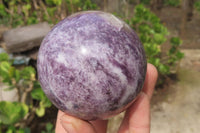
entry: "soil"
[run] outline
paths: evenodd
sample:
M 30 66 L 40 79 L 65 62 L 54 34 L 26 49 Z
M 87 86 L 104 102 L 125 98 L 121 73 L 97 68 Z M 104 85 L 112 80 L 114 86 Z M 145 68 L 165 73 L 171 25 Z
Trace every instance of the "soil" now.
M 41 117 L 43 118 L 35 117 L 33 121 L 29 126 L 31 127 L 31 133 L 39 133 L 44 130 L 45 131 L 46 129 L 45 128 L 47 123 L 50 123 L 54 125 L 56 124 L 56 120 L 58 109 L 54 106 L 52 105 L 50 108 L 46 109 L 45 116 Z

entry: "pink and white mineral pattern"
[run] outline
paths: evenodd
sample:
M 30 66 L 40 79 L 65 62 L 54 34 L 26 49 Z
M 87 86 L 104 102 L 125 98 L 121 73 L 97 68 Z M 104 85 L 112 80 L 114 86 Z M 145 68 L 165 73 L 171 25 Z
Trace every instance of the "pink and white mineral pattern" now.
M 126 109 L 138 95 L 142 88 L 145 78 L 147 63 L 143 47 L 137 35 L 126 23 L 112 15 L 111 14 L 98 11 L 87 11 L 85 12 L 80 12 L 68 17 L 60 22 L 47 34 L 42 43 L 39 51 L 37 65 L 39 80 L 43 89 L 47 96 L 57 108 L 70 115 L 86 120 L 105 119 L 118 113 Z

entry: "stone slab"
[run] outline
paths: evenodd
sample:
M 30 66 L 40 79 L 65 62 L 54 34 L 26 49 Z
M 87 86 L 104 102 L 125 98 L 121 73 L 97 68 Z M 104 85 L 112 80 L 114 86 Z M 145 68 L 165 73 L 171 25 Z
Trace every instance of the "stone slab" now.
M 50 26 L 45 22 L 37 24 L 28 26 L 27 26 L 9 30 L 3 33 L 3 39 L 5 43 L 3 43 L 3 47 L 9 52 L 13 53 L 22 52 L 28 50 L 29 50 L 40 45 L 42 40 L 47 33 L 51 30 Z

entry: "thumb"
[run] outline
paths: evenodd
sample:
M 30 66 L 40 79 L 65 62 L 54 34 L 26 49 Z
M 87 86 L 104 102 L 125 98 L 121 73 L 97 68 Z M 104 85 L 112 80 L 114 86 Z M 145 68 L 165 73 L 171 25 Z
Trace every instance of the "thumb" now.
M 62 116 L 61 117 L 61 123 L 62 127 L 66 130 L 64 131 L 67 131 L 67 133 L 96 133 L 95 129 L 94 129 L 93 125 L 92 125 L 88 122 L 77 118 L 72 116 L 66 115 L 66 114 Z

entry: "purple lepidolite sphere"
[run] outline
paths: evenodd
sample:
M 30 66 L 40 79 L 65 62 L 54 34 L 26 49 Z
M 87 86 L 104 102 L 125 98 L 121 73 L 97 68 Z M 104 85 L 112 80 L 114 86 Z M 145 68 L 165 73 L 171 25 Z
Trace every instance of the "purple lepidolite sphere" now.
M 98 11 L 89 11 L 85 12 L 81 12 L 68 17 L 57 24 L 47 35 L 44 39 L 39 50 L 37 66 L 39 78 L 42 87 L 47 96 L 56 107 L 68 114 L 85 120 L 104 119 L 114 115 L 126 109 L 138 95 L 143 85 L 146 72 L 146 61 L 143 47 L 136 33 L 125 23 L 111 14 Z

